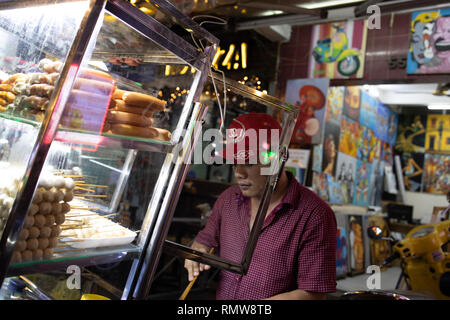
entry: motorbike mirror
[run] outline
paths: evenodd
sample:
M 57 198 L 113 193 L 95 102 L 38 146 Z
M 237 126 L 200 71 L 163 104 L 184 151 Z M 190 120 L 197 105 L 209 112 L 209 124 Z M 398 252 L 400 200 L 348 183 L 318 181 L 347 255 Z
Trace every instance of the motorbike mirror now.
M 367 229 L 368 237 L 374 240 L 379 240 L 383 238 L 383 232 L 381 228 L 377 226 L 372 226 Z

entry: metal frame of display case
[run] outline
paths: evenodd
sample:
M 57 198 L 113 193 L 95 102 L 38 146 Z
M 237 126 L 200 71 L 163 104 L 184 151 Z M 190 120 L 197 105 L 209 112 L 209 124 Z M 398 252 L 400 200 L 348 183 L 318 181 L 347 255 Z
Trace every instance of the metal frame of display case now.
M 268 179 L 262 197 L 256 216 L 254 224 L 245 247 L 242 259 L 240 263 L 235 262 L 221 258 L 215 255 L 198 251 L 186 246 L 167 240 L 164 241 L 164 250 L 169 254 L 192 260 L 241 274 L 246 274 L 248 270 L 252 257 L 266 214 L 272 194 L 275 189 L 280 177 L 287 159 L 287 153 L 290 140 L 294 127 L 295 121 L 298 117 L 299 109 L 274 97 L 252 88 L 233 80 L 225 79 L 226 89 L 234 93 L 280 111 L 286 112 L 288 115 L 281 124 L 282 130 L 280 147 L 278 155 L 278 171 Z M 140 287 L 149 289 L 155 267 L 157 260 L 153 260 L 147 268 L 147 284 Z M 166 223 L 164 227 L 166 235 L 170 225 L 168 222 L 172 220 L 175 209 L 175 205 L 165 212 L 168 217 L 164 220 Z M 224 82 L 222 76 L 214 72 L 210 74 L 216 83 L 223 86 Z M 183 176 L 187 173 L 189 166 L 185 165 L 183 169 L 184 171 Z M 176 194 L 177 200 L 181 192 L 181 186 Z M 178 201 L 174 199 L 174 204 Z
M 173 202 L 186 173 L 182 169 L 194 146 L 199 131 L 198 126 L 205 115 L 207 107 L 198 103 L 210 66 L 210 62 L 217 48 L 218 40 L 193 21 L 179 12 L 175 7 L 165 0 L 151 1 L 183 25 L 190 32 L 209 42 L 203 51 L 199 50 L 152 17 L 144 13 L 124 0 L 89 0 L 90 6 L 82 20 L 66 60 L 49 107 L 39 131 L 39 135 L 28 163 L 23 184 L 18 192 L 0 242 L 0 283 L 8 276 L 22 273 L 47 272 L 76 263 L 80 266 L 103 264 L 135 258 L 128 277 L 127 286 L 132 283 L 134 288 L 142 275 L 141 268 L 144 262 L 149 259 L 147 247 L 152 243 L 151 248 L 158 248 L 153 244 L 154 234 L 161 235 L 161 220 L 167 217 L 166 211 L 175 205 Z M 65 130 L 56 131 L 71 89 L 79 71 L 77 66 L 82 65 L 87 49 L 94 39 L 92 36 L 99 26 L 100 17 L 105 11 L 121 20 L 127 25 L 174 54 L 198 70 L 191 85 L 195 90 L 191 90 L 185 102 L 183 111 L 179 120 L 176 132 L 169 143 L 158 141 L 150 142 L 114 137 L 103 136 L 101 142 L 106 147 L 115 147 L 148 151 L 157 151 L 167 153 L 166 158 L 162 167 L 137 240 L 138 245 L 129 245 L 124 248 L 101 249 L 89 254 L 72 254 L 68 256 L 59 256 L 47 263 L 25 263 L 11 269 L 10 262 L 15 245 L 22 227 L 52 141 L 57 140 L 64 141 L 64 137 L 76 133 Z M 42 5 L 55 3 L 47 0 L 39 1 L 22 1 L 18 7 L 17 1 L 0 2 L 0 9 Z M 122 299 L 138 298 L 143 296 L 131 296 L 132 290 L 124 290 Z M 181 146 L 178 154 L 173 154 L 177 146 Z M 83 135 L 90 134 L 79 132 L 77 134 Z M 183 136 L 182 131 L 188 132 Z

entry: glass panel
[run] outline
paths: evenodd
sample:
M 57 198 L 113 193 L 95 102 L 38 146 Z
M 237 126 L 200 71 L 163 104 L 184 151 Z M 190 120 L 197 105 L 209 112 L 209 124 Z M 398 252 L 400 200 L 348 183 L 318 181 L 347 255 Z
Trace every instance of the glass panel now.
M 217 131 L 224 122 L 223 133 L 229 133 L 225 130 L 237 122 L 232 120 L 244 116 L 251 116 L 239 125 L 246 127 L 265 126 L 263 122 L 270 122 L 269 118 L 255 121 L 261 115 L 267 116 L 280 126 L 282 132 L 289 132 L 294 116 L 294 109 L 272 98 L 244 86 L 232 87 L 231 83 L 226 89 L 226 111 L 223 119 L 217 99 L 219 97 L 222 110 L 224 109 L 224 87 L 222 82 L 216 80 L 217 93 L 209 77 L 200 101 L 210 106 L 203 128 L 202 143 L 199 142 L 189 172 L 184 184 L 169 232 L 167 240 L 190 247 L 195 239 L 207 246 L 200 251 L 207 252 L 212 245 L 215 250 L 213 254 L 220 258 L 225 264 L 210 264 L 221 269 L 227 269 L 228 263 L 236 273 L 236 265 L 243 266 L 250 261 L 243 259 L 247 249 L 252 249 L 250 242 L 252 229 L 255 225 L 255 216 L 264 199 L 263 195 L 267 180 L 277 174 L 279 170 L 263 172 L 264 166 L 239 164 L 235 167 L 222 158 L 219 145 L 223 142 L 223 136 L 217 135 L 211 140 L 211 130 Z M 158 267 L 160 271 L 154 281 L 150 297 L 157 297 L 168 287 L 186 286 L 187 277 L 178 277 L 170 272 L 177 272 L 184 269 L 184 259 L 171 259 L 174 252 L 170 249 L 165 252 L 171 255 L 163 255 Z M 220 221 L 220 236 L 214 236 L 210 233 L 211 229 L 198 238 L 199 232 L 211 221 Z M 279 155 L 271 154 L 272 148 L 264 157 L 260 157 L 260 161 L 268 160 L 279 161 Z M 227 239 L 233 246 L 208 243 L 211 239 Z M 289 181 L 285 175 L 278 186 L 285 189 Z M 280 136 L 279 147 L 288 145 L 290 133 L 288 139 L 282 140 L 283 135 Z M 179 292 L 173 292 L 173 297 L 165 291 L 165 298 L 179 298 Z M 217 219 L 218 215 L 233 217 L 229 219 Z M 252 158 L 259 158 L 260 147 Z M 181 283 L 173 283 L 166 279 L 175 279 Z M 225 207 L 229 208 L 225 213 L 220 210 Z M 269 212 L 274 209 L 273 203 L 269 207 Z M 226 200 L 218 200 L 220 196 L 225 196 Z M 201 259 L 206 264 L 213 262 Z M 176 264 L 170 269 L 167 264 Z M 214 204 L 219 204 L 214 212 Z M 263 139 L 262 135 L 257 139 Z M 277 126 L 272 124 L 273 129 Z
M 88 8 L 88 1 L 80 1 L 68 3 L 59 3 L 55 1 L 53 6 L 34 6 L 26 8 L 4 10 L 0 12 L 0 114 L 1 168 L 2 186 L 0 192 L 1 201 L 0 208 L 2 214 L 0 231 L 3 231 L 7 219 L 18 188 L 21 183 L 32 151 L 38 135 L 39 128 L 58 78 L 61 64 L 53 65 L 54 68 L 44 70 L 40 60 L 49 58 L 64 61 L 68 53 L 84 13 Z

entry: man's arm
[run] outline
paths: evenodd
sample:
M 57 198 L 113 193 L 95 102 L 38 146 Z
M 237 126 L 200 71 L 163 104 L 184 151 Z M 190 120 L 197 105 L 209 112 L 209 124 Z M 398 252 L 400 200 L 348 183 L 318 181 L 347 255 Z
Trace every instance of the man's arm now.
M 279 294 L 266 299 L 267 300 L 325 300 L 326 298 L 326 294 L 324 293 L 320 293 L 307 291 L 299 289 L 297 289 L 292 291 Z

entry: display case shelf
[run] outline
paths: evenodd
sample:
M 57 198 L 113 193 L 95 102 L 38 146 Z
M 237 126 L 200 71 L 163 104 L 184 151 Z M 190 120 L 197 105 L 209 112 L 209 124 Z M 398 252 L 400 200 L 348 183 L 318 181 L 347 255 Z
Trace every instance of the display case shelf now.
M 9 269 L 8 276 L 13 276 L 23 274 L 46 272 L 50 270 L 57 270 L 62 268 L 66 268 L 71 265 L 75 265 L 79 267 L 86 267 L 96 265 L 107 264 L 135 258 L 140 253 L 140 248 L 132 244 L 129 245 L 97 248 L 80 250 L 76 249 L 70 249 L 69 247 L 59 248 L 59 253 L 56 249 L 51 259 L 46 259 L 12 264 Z
M 167 153 L 171 152 L 172 148 L 172 144 L 168 141 L 159 140 L 117 135 L 106 133 L 101 134 L 79 130 L 71 129 L 59 129 L 54 140 L 64 142 L 71 142 L 80 144 L 84 144 L 91 141 L 92 146 L 101 146 L 111 148 L 130 149 L 143 151 Z

